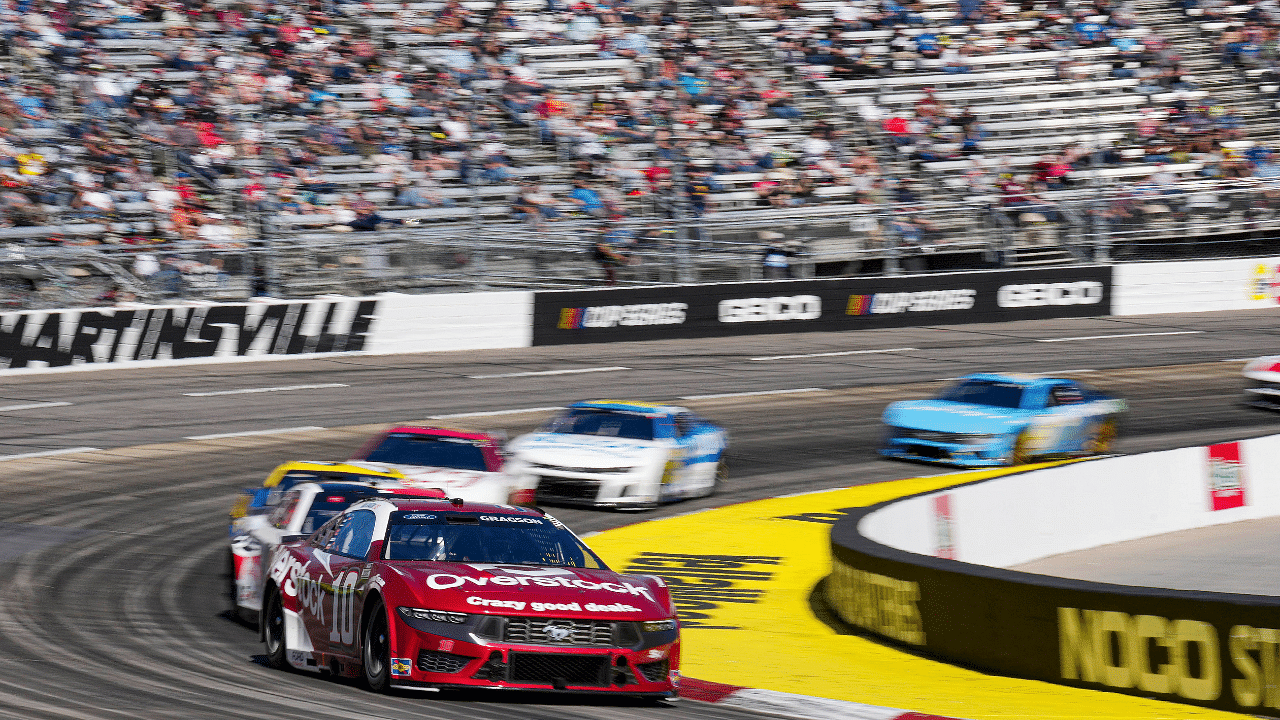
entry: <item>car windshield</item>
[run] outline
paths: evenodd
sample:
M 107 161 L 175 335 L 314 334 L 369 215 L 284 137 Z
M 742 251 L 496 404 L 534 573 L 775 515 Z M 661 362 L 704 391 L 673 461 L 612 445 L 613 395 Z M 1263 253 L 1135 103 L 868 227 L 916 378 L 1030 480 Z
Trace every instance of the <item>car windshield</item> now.
M 564 526 L 549 518 L 526 515 L 495 515 L 453 512 L 428 513 L 420 512 L 397 512 L 392 514 L 387 535 L 386 556 L 388 560 L 408 560 L 604 568 L 604 564 Z
M 1020 408 L 1024 386 L 1015 383 L 989 380 L 966 380 L 951 388 L 938 399 L 949 401 L 988 406 L 1011 408 Z
M 340 513 L 352 504 L 366 498 L 374 492 L 371 491 L 352 490 L 336 492 L 322 492 L 316 495 L 299 532 L 306 534 L 312 533 L 333 517 Z
M 447 468 L 483 472 L 488 470 L 484 452 L 476 441 L 460 438 L 435 436 L 412 433 L 391 433 L 364 459 L 368 461 L 405 465 Z
M 575 408 L 555 418 L 543 430 L 547 432 L 562 434 L 590 435 L 642 440 L 654 440 L 653 418 L 637 413 L 614 410 Z

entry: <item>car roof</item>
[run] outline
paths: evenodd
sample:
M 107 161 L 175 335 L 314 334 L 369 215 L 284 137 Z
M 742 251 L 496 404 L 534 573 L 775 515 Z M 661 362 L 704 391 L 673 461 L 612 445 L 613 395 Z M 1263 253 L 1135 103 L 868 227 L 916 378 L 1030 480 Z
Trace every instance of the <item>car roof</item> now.
M 1013 383 L 1027 387 L 1053 385 L 1065 383 L 1075 383 L 1076 381 L 1065 378 L 1048 377 L 1040 375 L 1021 373 L 975 373 L 963 376 L 960 380 L 972 380 Z
M 404 479 L 404 474 L 392 468 L 375 468 L 341 462 L 313 461 L 287 461 L 274 468 L 264 482 L 264 487 L 274 487 L 287 474 L 293 472 L 304 472 L 313 474 L 322 480 L 326 473 L 335 474 L 339 473 L 391 479 Z
M 649 415 L 668 415 L 686 411 L 684 408 L 674 406 L 640 402 L 602 399 L 600 400 L 589 400 L 576 402 L 566 406 L 571 409 L 577 408 L 607 410 L 638 413 Z
M 454 504 L 453 500 L 389 495 L 377 497 L 378 500 L 392 504 L 400 511 L 457 512 L 473 512 L 490 514 L 513 515 L 521 515 L 541 517 L 545 514 L 540 510 L 514 506 L 472 502 L 464 501 L 460 504 Z
M 462 439 L 484 441 L 494 443 L 500 442 L 499 438 L 489 433 L 472 431 L 446 426 L 396 426 L 386 431 L 386 434 L 396 433 L 413 434 L 437 437 L 448 437 Z
M 312 485 L 318 488 L 319 492 L 346 492 L 354 490 L 366 491 L 370 493 L 378 493 L 378 487 L 368 483 L 335 481 L 323 481 L 314 483 L 300 483 L 297 487 L 301 487 L 304 485 Z

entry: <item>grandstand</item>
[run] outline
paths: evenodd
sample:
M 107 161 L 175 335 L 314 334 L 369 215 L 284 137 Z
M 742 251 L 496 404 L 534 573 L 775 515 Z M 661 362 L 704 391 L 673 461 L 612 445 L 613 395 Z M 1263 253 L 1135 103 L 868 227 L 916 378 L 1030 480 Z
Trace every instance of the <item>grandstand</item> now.
M 502 287 L 544 287 L 893 272 L 1272 252 L 1279 167 L 1271 154 L 1278 91 L 1276 21 L 1267 3 L 1228 5 L 1218 0 L 1050 2 L 763 0 L 722 3 L 633 0 L 480 0 L 267 4 L 226 0 L 24 0 L 7 4 L 0 114 L 0 242 L 0 301 L 12 308 L 190 297 L 207 299 Z

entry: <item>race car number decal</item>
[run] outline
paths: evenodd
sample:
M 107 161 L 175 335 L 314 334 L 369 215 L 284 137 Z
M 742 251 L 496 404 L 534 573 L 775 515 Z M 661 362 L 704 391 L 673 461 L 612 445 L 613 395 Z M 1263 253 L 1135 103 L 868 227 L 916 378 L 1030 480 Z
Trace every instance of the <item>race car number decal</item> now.
M 359 573 L 354 570 L 340 576 L 333 582 L 333 627 L 330 634 L 330 641 L 350 646 L 354 641 L 354 621 L 355 587 L 359 579 Z

